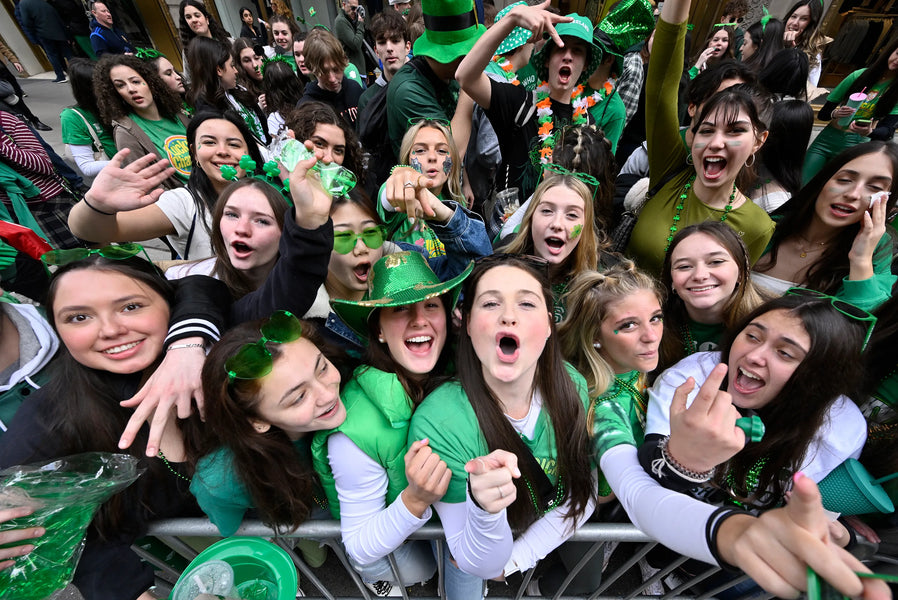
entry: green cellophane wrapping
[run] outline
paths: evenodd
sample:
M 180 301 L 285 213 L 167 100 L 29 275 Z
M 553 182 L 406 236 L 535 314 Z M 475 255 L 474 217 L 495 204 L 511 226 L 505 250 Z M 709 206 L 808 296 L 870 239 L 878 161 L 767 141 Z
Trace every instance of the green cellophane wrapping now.
M 47 530 L 43 537 L 7 545 L 34 544 L 34 550 L 26 556 L 16 558 L 14 566 L 0 572 L 0 600 L 42 600 L 70 583 L 82 551 L 86 529 L 97 510 L 107 499 L 135 481 L 143 472 L 134 456 L 120 454 L 92 452 L 69 456 L 48 462 L 11 467 L 0 472 L 0 509 L 29 506 L 36 510 L 30 515 L 0 524 L 0 531 L 43 527 Z

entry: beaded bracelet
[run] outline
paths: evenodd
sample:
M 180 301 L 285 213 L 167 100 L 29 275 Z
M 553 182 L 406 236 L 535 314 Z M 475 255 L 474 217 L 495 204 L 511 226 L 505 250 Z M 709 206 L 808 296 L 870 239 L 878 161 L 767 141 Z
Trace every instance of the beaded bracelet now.
M 671 436 L 665 436 L 658 445 L 661 450 L 662 458 L 667 466 L 676 474 L 687 481 L 694 483 L 706 483 L 712 478 L 715 472 L 715 468 L 711 468 L 710 470 L 703 472 L 694 471 L 687 468 L 677 461 L 673 457 L 668 450 L 668 443 Z
M 413 168 L 409 165 L 400 164 L 393 167 L 392 167 L 390 171 L 390 175 L 391 175 L 395 172 L 394 171 L 400 168 Z
M 107 216 L 115 216 L 116 213 L 112 212 L 108 212 L 100 210 L 89 203 L 85 195 L 82 199 L 86 206 L 90 209 L 100 214 Z

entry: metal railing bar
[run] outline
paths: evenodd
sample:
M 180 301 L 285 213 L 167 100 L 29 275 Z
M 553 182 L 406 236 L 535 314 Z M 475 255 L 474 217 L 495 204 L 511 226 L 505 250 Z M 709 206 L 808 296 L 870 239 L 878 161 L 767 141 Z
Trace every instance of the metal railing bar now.
M 684 591 L 701 582 L 722 570 L 721 568 L 712 566 L 704 572 L 687 580 L 663 596 L 662 596 L 660 600 L 670 600 Z
M 731 588 L 740 583 L 749 580 L 749 575 L 742 575 L 734 579 L 709 590 L 696 598 L 696 600 L 706 600 L 717 595 L 718 593 Z
M 132 545 L 131 548 L 137 556 L 154 567 L 165 580 L 173 584 L 181 576 L 176 570 L 168 565 L 163 561 L 151 553 L 136 545 Z
M 632 600 L 636 595 L 665 577 L 678 567 L 690 559 L 684 556 L 681 556 L 659 571 L 653 576 L 639 584 L 641 586 L 634 589 L 632 593 L 624 598 L 624 600 Z
M 588 550 L 562 582 L 561 586 L 553 597 L 553 600 L 558 600 L 567 589 L 573 580 L 593 557 L 599 549 L 600 549 L 605 545 L 604 541 L 594 542 L 592 547 Z
M 620 567 L 615 572 L 610 575 L 608 580 L 604 580 L 598 589 L 590 596 L 590 600 L 595 600 L 600 594 L 611 586 L 619 579 L 633 566 L 658 544 L 656 542 L 651 542 L 646 544 Z
M 311 569 L 305 562 L 296 552 L 292 544 L 285 539 L 279 537 L 274 539 L 274 543 L 286 551 L 294 564 L 304 577 L 308 580 L 329 600 L 336 600 L 334 596 L 330 593 L 320 580 L 315 576 Z
M 163 536 L 156 536 L 157 538 L 183 557 L 189 561 L 192 561 L 199 553 L 192 547 L 186 543 L 177 535 Z

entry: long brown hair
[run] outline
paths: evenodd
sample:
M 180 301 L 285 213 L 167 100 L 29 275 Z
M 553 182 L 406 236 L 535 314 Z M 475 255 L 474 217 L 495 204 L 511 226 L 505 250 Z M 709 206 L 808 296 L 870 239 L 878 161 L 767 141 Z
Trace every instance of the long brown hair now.
M 761 442 L 748 444 L 739 453 L 718 470 L 715 482 L 739 499 L 760 508 L 770 508 L 782 503 L 791 475 L 802 467 L 809 445 L 823 426 L 830 408 L 840 396 L 858 398 L 862 384 L 863 366 L 861 352 L 865 323 L 853 320 L 839 313 L 827 299 L 818 300 L 788 295 L 768 301 L 750 313 L 729 331 L 721 346 L 721 363 L 728 363 L 733 343 L 753 320 L 771 311 L 783 310 L 800 320 L 810 339 L 810 349 L 777 396 L 756 411 L 767 428 Z M 750 471 L 760 464 L 755 490 L 749 489 L 752 478 Z
M 723 324 L 727 329 L 740 321 L 744 316 L 768 299 L 768 296 L 755 285 L 750 277 L 751 267 L 748 251 L 742 239 L 732 228 L 721 222 L 706 221 L 682 228 L 673 239 L 665 256 L 661 273 L 661 284 L 668 293 L 664 306 L 665 328 L 660 348 L 659 371 L 672 365 L 685 357 L 684 342 L 682 330 L 689 322 L 689 317 L 684 301 L 673 291 L 671 273 L 673 252 L 678 245 L 690 236 L 701 233 L 707 235 L 724 248 L 738 267 L 738 276 L 735 288 L 723 309 Z
M 223 446 L 232 452 L 234 468 L 240 481 L 246 488 L 263 521 L 271 527 L 288 526 L 294 528 L 307 520 L 315 504 L 314 499 L 319 483 L 310 461 L 300 457 L 291 441 L 282 429 L 272 425 L 266 432 L 259 432 L 251 425 L 251 419 L 259 417 L 258 410 L 260 380 L 239 380 L 230 383 L 225 367 L 226 361 L 237 353 L 243 345 L 256 342 L 260 339 L 260 328 L 266 320 L 258 320 L 241 324 L 227 332 L 209 353 L 202 371 L 203 392 L 205 399 L 205 424 L 212 434 L 203 450 L 204 455 Z M 333 351 L 324 345 L 315 325 L 308 321 L 302 321 L 302 336 L 313 343 L 330 359 Z M 272 361 L 277 362 L 283 353 L 279 344 L 269 343 L 265 346 L 271 354 Z
M 243 271 L 236 269 L 231 263 L 228 257 L 227 248 L 221 232 L 221 223 L 225 207 L 231 196 L 248 188 L 254 189 L 263 194 L 268 202 L 277 223 L 278 228 L 282 231 L 284 226 L 285 216 L 289 207 L 284 197 L 270 185 L 262 181 L 251 178 L 245 178 L 231 184 L 224 190 L 213 208 L 211 238 L 213 252 L 216 257 L 213 274 L 226 284 L 231 292 L 232 297 L 236 300 L 255 290 L 255 286 Z
M 144 450 L 148 441 L 148 428 L 141 428 L 128 450 L 119 449 L 118 441 L 134 411 L 120 406 L 123 393 L 133 393 L 127 387 L 133 376 L 117 375 L 87 367 L 76 360 L 63 344 L 48 368 L 52 375 L 45 387 L 48 397 L 55 398 L 46 417 L 47 428 L 55 437 L 60 456 L 94 451 L 129 454 L 138 459 L 147 467 L 148 473 L 135 484 L 115 495 L 102 505 L 92 524 L 103 539 L 114 538 L 125 533 L 140 534 L 140 524 L 134 522 L 134 506 L 139 505 L 145 514 L 153 514 L 143 500 L 170 477 L 162 461 L 145 459 Z M 159 294 L 169 305 L 174 297 L 173 287 L 151 263 L 138 257 L 115 261 L 93 254 L 85 259 L 62 266 L 54 273 L 49 286 L 46 305 L 48 322 L 56 330 L 53 309 L 57 295 L 59 283 L 67 273 L 84 270 L 111 272 L 128 277 Z M 176 419 L 176 427 L 182 432 L 188 464 L 197 459 L 202 427 L 197 416 L 184 420 Z M 157 367 L 158 361 L 137 375 L 146 378 Z
M 111 122 L 133 113 L 135 109 L 126 103 L 112 83 L 110 72 L 115 66 L 125 66 L 131 68 L 146 82 L 160 116 L 172 119 L 177 117 L 181 107 L 181 98 L 159 77 L 157 67 L 132 55 L 107 54 L 99 60 L 93 74 L 93 84 L 101 121 L 107 127 L 111 127 Z
M 584 407 L 576 388 L 565 367 L 555 330 L 554 318 L 547 312 L 547 319 L 551 328 L 551 334 L 536 367 L 533 389 L 541 393 L 543 402 L 542 409 L 547 411 L 553 429 L 557 455 L 557 470 L 559 485 L 563 485 L 561 503 L 570 502 L 570 509 L 564 517 L 571 521 L 583 515 L 590 500 L 595 497 L 596 490 L 591 476 L 590 451 Z M 518 499 L 508 507 L 508 520 L 514 531 L 521 532 L 540 517 L 531 504 L 527 481 L 536 481 L 531 466 L 533 460 L 523 460 L 530 452 L 504 414 L 499 401 L 484 379 L 481 362 L 474 349 L 470 336 L 461 334 L 458 345 L 457 362 L 458 378 L 474 411 L 489 450 L 503 449 L 517 455 L 522 476 L 514 481 Z M 547 310 L 551 310 L 553 298 L 546 274 L 541 272 L 523 258 L 516 255 L 504 255 L 501 262 L 490 262 L 477 265 L 464 283 L 461 330 L 466 332 L 478 283 L 485 273 L 497 266 L 508 266 L 520 269 L 535 278 L 539 282 Z

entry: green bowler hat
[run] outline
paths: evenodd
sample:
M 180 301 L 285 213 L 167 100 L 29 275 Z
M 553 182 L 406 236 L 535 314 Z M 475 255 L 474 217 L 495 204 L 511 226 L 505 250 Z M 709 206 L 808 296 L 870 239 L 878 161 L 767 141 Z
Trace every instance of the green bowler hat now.
M 516 26 L 512 31 L 502 42 L 495 51 L 495 55 L 503 55 L 512 51 L 526 44 L 532 36 L 532 32 L 525 28 Z M 509 5 L 502 9 L 495 17 L 494 22 L 498 22 L 510 12 L 514 8 L 518 6 L 527 6 L 527 2 L 522 0 Z
M 421 253 L 405 251 L 384 256 L 371 267 L 368 278 L 368 290 L 361 301 L 334 299 L 331 303 L 334 311 L 351 329 L 364 338 L 368 336 L 367 320 L 374 309 L 412 304 L 451 292 L 451 305 L 455 305 L 461 290 L 460 285 L 473 269 L 474 265 L 473 260 L 461 274 L 445 282 L 440 282 Z
M 574 18 L 572 22 L 557 23 L 554 28 L 560 37 L 571 37 L 582 40 L 587 43 L 588 54 L 586 62 L 577 84 L 585 83 L 600 64 L 602 59 L 602 50 L 593 44 L 593 26 L 589 19 L 576 13 L 572 13 L 565 16 Z M 535 68 L 539 81 L 547 81 L 549 56 L 556 46 L 553 38 L 548 38 L 542 49 L 531 58 L 531 65 Z
M 442 64 L 447 64 L 469 53 L 474 44 L 486 30 L 485 26 L 478 22 L 473 0 L 422 0 L 422 8 L 425 27 L 424 33 L 415 41 L 413 48 L 414 54 L 428 57 Z
M 648 0 L 622 0 L 606 16 L 594 30 L 593 41 L 607 53 L 620 57 L 631 47 L 644 40 L 655 27 L 655 21 L 652 7 Z

